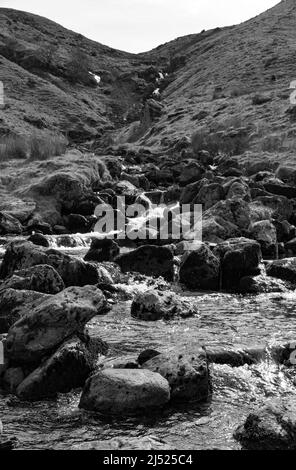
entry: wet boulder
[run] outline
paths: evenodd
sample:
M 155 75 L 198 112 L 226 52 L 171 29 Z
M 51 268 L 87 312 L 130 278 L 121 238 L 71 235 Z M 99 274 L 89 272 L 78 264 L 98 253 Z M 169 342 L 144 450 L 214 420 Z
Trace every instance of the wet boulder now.
M 54 350 L 67 338 L 75 334 L 83 332 L 85 326 L 94 316 L 107 314 L 108 308 L 106 299 L 100 290 L 92 286 L 85 286 L 83 287 L 70 287 L 59 293 L 46 299 L 16 322 L 9 330 L 6 345 L 9 359 L 16 364 L 37 363 Z
M 249 275 L 256 275 L 260 273 L 259 265 L 261 261 L 262 257 L 260 245 L 258 242 L 244 238 L 234 238 L 236 239 L 231 239 L 219 244 L 214 248 L 213 253 L 221 262 L 221 279 L 222 288 L 227 290 L 234 291 L 238 289 L 240 279 Z
M 267 354 L 266 347 L 261 347 L 261 346 L 244 349 L 239 349 L 231 347 L 225 347 L 218 345 L 208 346 L 204 347 L 205 354 L 209 363 L 230 365 L 232 367 L 240 367 L 246 364 L 250 365 L 255 364 L 261 361 L 266 358 Z
M 10 327 L 16 322 L 23 316 L 28 313 L 37 306 L 43 301 L 50 298 L 52 296 L 33 291 L 11 289 L 10 287 L 6 289 L 0 289 L 0 333 L 7 333 Z
M 120 251 L 119 247 L 115 241 L 111 239 L 105 238 L 103 239 L 93 239 L 89 250 L 83 259 L 86 261 L 94 261 L 98 262 L 109 261 L 113 261 L 115 257 L 119 255 Z
M 217 258 L 206 244 L 201 244 L 198 249 L 185 253 L 182 258 L 179 275 L 180 282 L 188 288 L 192 290 L 218 290 L 219 286 L 219 279 L 220 263 L 219 258 Z
M 20 270 L 37 265 L 47 265 L 51 266 L 56 270 L 63 280 L 66 286 L 71 286 L 75 285 L 80 286 L 97 284 L 99 280 L 98 273 L 96 267 L 77 258 L 66 255 L 57 250 L 39 247 L 29 242 L 13 242 L 8 245 L 0 270 L 0 279 L 6 278 L 14 273 L 14 271 Z
M 161 353 L 153 349 L 146 349 L 140 353 L 137 359 L 137 363 L 141 366 L 146 362 L 153 358 L 154 357 L 160 354 Z
M 45 247 L 49 247 L 49 242 L 47 239 L 43 234 L 39 233 L 34 233 L 36 234 L 32 234 L 28 239 L 29 242 L 31 242 L 36 245 Z
M 119 182 L 116 185 L 115 189 L 118 196 L 123 197 L 125 198 L 125 202 L 127 205 L 134 204 L 137 197 L 139 193 L 139 189 L 130 182 L 130 181 L 123 180 Z
M 64 283 L 61 277 L 53 267 L 48 265 L 35 265 L 35 266 L 14 272 L 14 274 L 3 282 L 0 286 L 0 290 L 11 288 L 11 289 L 30 290 L 47 294 L 56 294 L 64 289 L 65 287 Z
M 273 261 L 267 264 L 266 268 L 266 272 L 268 276 L 269 276 L 296 284 L 296 258 L 295 257 L 291 258 L 283 259 Z
M 79 338 L 74 336 L 63 343 L 52 356 L 51 356 L 36 369 L 27 376 L 17 387 L 16 394 L 20 399 L 33 401 L 56 396 L 59 393 L 66 393 L 76 388 L 84 386 L 85 382 L 96 366 L 96 354 L 89 350 L 86 344 Z
M 210 394 L 210 378 L 206 356 L 204 352 L 195 356 L 191 355 L 189 356 L 173 352 L 166 354 L 159 354 L 147 361 L 142 366 L 142 368 L 158 373 L 168 381 L 170 388 L 171 399 L 182 401 L 194 401 L 199 402 L 207 400 Z
M 68 216 L 68 220 L 67 225 L 69 229 L 72 233 L 85 233 L 89 232 L 91 228 L 89 220 L 84 216 L 79 214 L 71 214 Z
M 156 321 L 161 319 L 165 320 L 169 320 L 175 317 L 179 317 L 184 318 L 192 316 L 198 313 L 197 307 L 191 299 L 184 299 L 171 292 L 165 292 L 153 290 L 149 290 L 145 292 L 137 294 L 134 299 L 131 308 L 131 315 L 136 318 L 147 321 Z
M 238 427 L 234 434 L 235 439 L 241 443 L 244 449 L 251 450 L 296 450 L 296 403 L 295 398 L 289 398 L 289 400 L 277 399 L 270 400 L 263 406 L 249 415 L 244 424 Z
M 115 261 L 121 268 L 123 272 L 138 272 L 145 275 L 158 277 L 162 276 L 165 280 L 172 281 L 174 278 L 174 257 L 172 251 L 166 247 L 160 247 L 152 245 L 145 245 L 147 246 L 142 246 L 131 252 L 124 254 L 118 256 Z
M 259 275 L 257 276 L 247 276 L 240 279 L 239 285 L 238 289 L 240 293 L 245 294 L 252 294 L 271 293 L 278 292 L 283 293 L 293 289 L 293 287 L 290 283 L 264 275 Z
M 52 233 L 52 229 L 51 225 L 47 222 L 43 221 L 41 217 L 39 215 L 38 217 L 34 217 L 30 219 L 30 220 L 27 224 L 26 229 L 32 233 L 35 232 L 39 233 L 46 235 L 51 235 Z
M 23 229 L 23 228 L 21 224 L 18 219 L 17 219 L 13 216 L 9 214 L 4 212 L 0 212 L 0 235 L 15 234 L 21 234 Z
M 99 412 L 104 415 L 126 415 L 144 413 L 149 413 L 160 409 L 169 402 L 170 396 L 170 390 L 168 382 L 160 374 L 154 373 L 149 370 L 133 369 L 105 369 L 89 378 L 86 383 L 80 400 L 79 407 L 87 410 Z

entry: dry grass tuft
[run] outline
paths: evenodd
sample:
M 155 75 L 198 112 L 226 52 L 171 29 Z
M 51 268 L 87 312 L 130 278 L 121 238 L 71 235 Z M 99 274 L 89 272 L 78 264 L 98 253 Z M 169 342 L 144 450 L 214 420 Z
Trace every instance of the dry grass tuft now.
M 49 134 L 43 133 L 45 134 L 34 134 L 29 137 L 25 137 L 13 135 L 6 136 L 0 139 L 0 162 L 15 159 L 24 159 L 29 158 L 32 160 L 46 160 L 52 157 L 64 154 L 67 148 L 68 142 L 66 138 L 61 135 Z

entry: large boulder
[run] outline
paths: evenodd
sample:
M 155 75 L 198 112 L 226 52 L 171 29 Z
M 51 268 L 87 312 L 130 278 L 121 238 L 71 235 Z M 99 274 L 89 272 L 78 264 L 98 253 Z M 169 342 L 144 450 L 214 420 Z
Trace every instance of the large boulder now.
M 23 380 L 19 385 L 16 392 L 18 397 L 24 400 L 39 400 L 54 396 L 58 393 L 65 393 L 70 391 L 75 388 L 82 387 L 88 377 L 95 368 L 97 358 L 82 340 L 75 336 L 67 340 L 59 347 L 57 351 L 36 369 Z
M 131 272 L 135 271 L 148 276 L 162 277 L 171 282 L 174 278 L 174 257 L 172 251 L 166 247 L 159 247 L 152 245 L 145 245 L 147 246 L 142 246 L 131 252 L 120 255 L 114 260 L 118 263 L 123 272 Z
M 149 370 L 131 369 L 106 369 L 97 373 L 88 379 L 85 386 L 80 400 L 79 407 L 88 410 L 100 412 L 102 414 L 109 415 L 117 414 L 121 415 L 143 413 L 157 410 L 167 404 L 170 398 L 170 390 L 168 382 L 160 375 Z
M 71 286 L 75 285 L 79 286 L 97 284 L 99 280 L 98 273 L 96 267 L 79 259 L 66 255 L 54 249 L 45 249 L 28 242 L 13 242 L 8 245 L 0 270 L 0 278 L 5 278 L 12 275 L 15 271 L 25 269 L 37 265 L 47 265 L 51 266 L 56 270 L 63 280 L 66 286 Z
M 180 205 L 186 204 L 190 204 L 198 194 L 200 190 L 201 184 L 203 180 L 201 181 L 196 182 L 186 185 L 183 189 L 180 198 Z M 208 180 L 205 181 L 208 183 Z
M 184 166 L 181 173 L 179 178 L 179 182 L 181 186 L 186 186 L 186 185 L 197 181 L 200 180 L 204 171 L 203 167 L 200 165 L 195 161 L 191 161 L 184 165 Z
M 253 412 L 248 416 L 244 424 L 238 427 L 234 434 L 235 439 L 241 443 L 244 449 L 251 450 L 296 450 L 296 399 L 290 397 L 289 400 L 277 399 L 269 400 L 264 406 Z
M 143 364 L 142 368 L 151 370 L 152 372 L 156 372 L 163 376 L 168 382 L 170 386 L 171 395 L 171 399 L 200 402 L 208 399 L 210 392 L 210 378 L 205 352 L 196 356 L 188 356 L 176 353 L 162 354 L 157 355 Z
M 269 276 L 296 284 L 296 258 L 294 257 L 280 260 L 276 260 L 271 262 L 267 264 L 266 268 L 266 272 L 268 276 Z
M 108 310 L 107 303 L 104 296 L 100 290 L 91 286 L 86 286 L 82 287 L 71 287 L 45 300 L 30 312 L 26 314 L 11 327 L 8 333 L 6 347 L 8 356 L 11 361 L 18 364 L 37 363 L 45 356 L 49 354 L 54 350 L 67 338 L 77 333 L 81 333 L 86 325 L 94 316 L 105 314 Z
M 96 239 L 98 238 L 92 240 L 90 248 L 84 258 L 85 261 L 94 261 L 98 262 L 109 261 L 113 261 L 115 257 L 119 255 L 120 251 L 119 247 L 115 241 L 111 239 L 106 238 L 102 239 Z
M 236 238 L 234 239 L 230 239 L 218 245 L 214 248 L 213 252 L 221 261 L 221 270 L 222 288 L 230 291 L 237 290 L 241 278 L 250 275 L 256 275 L 260 273 L 259 265 L 262 258 L 260 245 L 258 242 L 244 238 Z
M 9 278 L 4 281 L 0 286 L 0 291 L 7 288 L 25 290 L 30 290 L 47 294 L 56 294 L 64 289 L 65 287 L 64 283 L 61 277 L 53 267 L 48 265 L 38 265 L 18 271 L 15 271 L 13 275 Z
M 264 275 L 259 275 L 257 276 L 247 276 L 240 279 L 239 285 L 238 289 L 240 293 L 245 294 L 252 294 L 271 293 L 278 292 L 283 293 L 293 289 L 293 286 L 287 282 Z
M 207 216 L 207 218 L 203 217 L 202 226 L 202 235 L 203 241 L 211 243 L 220 243 L 228 238 L 232 238 L 240 236 L 241 230 L 237 226 L 225 219 L 221 217 L 213 216 Z
M 248 231 L 250 238 L 254 239 L 260 243 L 263 255 L 270 255 L 275 253 L 275 248 L 277 241 L 277 231 L 273 223 L 269 220 L 264 220 L 253 223 L 249 228 Z
M 225 193 L 222 185 L 218 183 L 212 183 L 208 184 L 203 184 L 197 196 L 192 200 L 192 204 L 202 204 L 204 212 L 217 203 L 225 198 Z
M 217 290 L 219 287 L 219 280 L 220 262 L 218 258 L 213 254 L 208 246 L 202 243 L 197 250 L 188 252 L 183 255 L 181 263 L 179 276 L 180 282 L 184 284 L 188 288 L 194 290 Z
M 23 229 L 21 224 L 18 219 L 9 214 L 4 212 L 0 212 L 0 235 L 13 234 L 21 234 Z
M 131 315 L 136 318 L 147 321 L 154 321 L 162 319 L 169 320 L 175 317 L 181 317 L 185 318 L 198 313 L 197 306 L 190 299 L 182 299 L 172 292 L 162 292 L 151 289 L 145 292 L 137 294 L 133 301 L 131 308 Z
M 41 303 L 45 300 L 50 298 L 52 296 L 33 291 L 10 289 L 12 288 L 7 288 L 0 291 L 0 333 L 7 333 L 10 327 L 16 322 L 23 316 L 31 311 Z
M 34 233 L 28 238 L 28 242 L 29 241 L 36 245 L 41 246 L 48 248 L 50 245 L 48 240 L 45 235 L 44 235 L 40 233 Z
M 224 201 L 221 201 L 216 204 L 207 211 L 206 211 L 204 215 L 204 219 L 211 217 L 217 217 L 231 223 L 235 226 L 240 230 L 244 230 L 248 228 L 250 224 L 251 220 L 250 216 L 251 216 L 249 205 L 247 202 L 240 198 L 236 197 L 233 197 Z

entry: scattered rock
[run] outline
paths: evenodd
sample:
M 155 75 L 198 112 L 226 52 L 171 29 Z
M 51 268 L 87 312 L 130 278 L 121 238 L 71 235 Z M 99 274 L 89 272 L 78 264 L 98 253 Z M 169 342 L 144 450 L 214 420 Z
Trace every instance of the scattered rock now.
M 191 299 L 182 299 L 172 292 L 162 292 L 154 290 L 149 290 L 146 292 L 140 293 L 135 297 L 131 307 L 131 315 L 139 319 L 147 321 L 156 321 L 161 319 L 165 320 L 169 320 L 175 317 L 181 317 L 185 318 L 199 313 L 197 307 Z
M 161 354 L 154 357 L 144 363 L 142 367 L 158 373 L 164 377 L 169 382 L 171 393 L 171 399 L 188 401 L 188 400 L 200 402 L 208 399 L 210 392 L 210 380 L 208 366 L 204 351 L 201 355 L 195 356 L 189 356 L 181 354 L 172 353 L 168 354 Z
M 265 275 L 260 275 L 258 276 L 249 276 L 243 277 L 240 281 L 238 289 L 242 294 L 254 294 L 269 293 L 278 292 L 283 293 L 293 289 L 292 285 L 279 279 L 274 279 Z
M 280 260 L 276 260 L 268 263 L 266 267 L 266 271 L 267 275 L 275 278 L 290 282 L 294 284 L 296 283 L 296 258 L 294 257 Z
M 37 246 L 29 242 L 13 242 L 8 245 L 0 270 L 0 279 L 10 276 L 16 271 L 31 267 L 37 265 L 50 265 L 56 270 L 63 280 L 66 286 L 80 286 L 97 284 L 99 281 L 98 273 L 96 267 L 89 263 L 86 263 L 78 259 L 64 254 L 57 250 L 51 249 L 46 249 Z
M 146 362 L 153 358 L 154 357 L 160 354 L 158 351 L 152 349 L 148 349 L 144 351 L 139 354 L 137 361 L 140 366 L 141 366 Z
M 33 291 L 11 289 L 9 288 L 0 291 L 0 333 L 7 333 L 10 327 L 16 322 L 23 316 L 31 311 L 43 301 L 50 298 L 52 296 Z
M 213 252 L 221 261 L 222 288 L 230 291 L 237 290 L 241 278 L 250 275 L 256 275 L 260 273 L 259 264 L 262 258 L 260 246 L 258 242 L 244 238 L 237 238 L 233 239 L 230 239 L 218 245 L 214 248 Z
M 261 249 L 263 255 L 270 255 L 275 254 L 275 247 L 277 243 L 277 231 L 275 227 L 271 221 L 267 220 L 256 222 L 249 227 L 248 231 L 250 238 L 254 239 L 260 243 Z
M 213 254 L 208 246 L 203 243 L 197 250 L 188 252 L 183 255 L 179 274 L 180 282 L 184 284 L 188 288 L 194 290 L 218 290 L 219 286 L 219 278 L 220 262 L 218 258 Z
M 49 247 L 49 242 L 46 237 L 42 234 L 38 233 L 36 233 L 32 235 L 28 238 L 29 243 L 30 242 L 31 242 L 36 245 L 45 247 Z
M 235 439 L 241 443 L 244 449 L 251 450 L 296 450 L 296 403 L 295 398 L 291 398 L 287 401 L 282 399 L 277 400 L 275 399 L 267 401 L 266 405 L 249 415 L 243 425 L 238 427 L 234 434 Z
M 43 357 L 51 353 L 67 338 L 77 333 L 82 333 L 85 326 L 94 316 L 106 314 L 108 310 L 105 298 L 101 291 L 91 286 L 86 286 L 82 287 L 71 287 L 43 301 L 35 308 L 31 312 L 27 313 L 9 329 L 6 345 L 8 359 L 17 364 L 36 363 L 40 362 Z
M 22 290 L 30 290 L 47 294 L 56 294 L 64 289 L 65 287 L 64 283 L 61 277 L 53 267 L 48 265 L 36 265 L 29 268 L 14 272 L 12 276 L 4 281 L 0 286 L 0 291 L 8 288 Z
M 148 370 L 134 369 L 106 369 L 94 375 L 88 379 L 85 386 L 80 400 L 79 407 L 85 409 L 98 412 L 108 415 L 118 414 L 121 416 L 126 414 L 149 413 L 162 407 L 169 402 L 170 396 L 170 390 L 168 382 L 161 375 Z
M 172 251 L 166 247 L 159 247 L 152 245 L 145 245 L 147 246 L 142 246 L 131 252 L 124 254 L 118 256 L 115 260 L 119 265 L 123 272 L 131 272 L 135 271 L 148 276 L 162 277 L 168 281 L 172 281 L 174 278 L 174 257 Z
M 21 224 L 18 219 L 9 214 L 4 212 L 0 212 L 0 235 L 13 234 L 21 234 L 23 229 Z
M 89 250 L 83 259 L 86 261 L 94 261 L 98 262 L 109 261 L 113 261 L 115 257 L 119 255 L 120 250 L 118 245 L 114 240 L 105 238 L 106 239 L 93 239 Z
M 88 377 L 94 369 L 96 364 L 96 356 L 89 352 L 86 345 L 78 337 L 73 337 L 62 344 L 54 354 L 24 379 L 19 385 L 16 392 L 19 398 L 25 400 L 40 400 L 45 398 L 54 397 L 58 393 L 65 393 L 70 391 L 75 388 L 82 387 Z

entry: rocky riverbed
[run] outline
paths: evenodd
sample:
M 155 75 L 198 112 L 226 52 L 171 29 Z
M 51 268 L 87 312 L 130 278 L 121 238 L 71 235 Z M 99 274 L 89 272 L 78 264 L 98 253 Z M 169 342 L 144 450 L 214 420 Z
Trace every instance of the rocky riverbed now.
M 26 176 L 19 174 L 20 185 L 11 197 L 10 179 L 6 179 L 7 210 L 1 212 L 0 325 L 5 362 L 0 369 L 1 390 L 0 411 L 4 427 L 3 444 L 21 448 L 134 448 L 134 437 L 141 437 L 144 448 L 236 448 L 256 448 L 259 430 L 266 438 L 262 447 L 266 448 L 276 441 L 281 448 L 294 448 L 293 407 L 278 406 L 277 398 L 295 399 L 295 332 L 293 326 L 296 280 L 294 193 L 296 182 L 294 168 L 276 167 L 269 161 L 242 167 L 236 159 L 210 156 L 205 150 L 191 156 L 191 160 L 186 158 L 177 164 L 178 156 L 163 159 L 163 172 L 144 162 L 138 166 L 125 155 L 126 163 L 116 158 L 92 156 L 85 160 L 77 153 L 47 162 L 54 173 L 44 177 L 44 163 L 40 164 L 32 185 L 25 184 Z M 146 239 L 131 240 L 128 235 L 135 229 L 142 233 L 156 216 L 162 221 L 166 216 L 162 203 L 179 207 L 186 204 L 190 212 L 196 203 L 203 207 L 203 240 L 195 239 L 200 227 L 189 226 L 176 240 L 170 230 L 164 240 L 157 224 Z M 131 217 L 123 213 L 126 236 L 112 239 L 96 230 L 101 219 L 95 207 L 102 205 L 118 215 L 118 197 L 124 197 L 128 205 L 141 203 L 145 210 L 141 216 Z M 65 170 L 66 160 L 75 166 L 73 172 Z M 288 412 L 290 425 L 285 429 L 285 417 Z M 142 157 L 155 162 L 156 155 Z
M 9 390 L 7 383 L 3 385 L 0 403 L 1 417 L 4 424 L 6 439 L 17 438 L 16 448 L 46 449 L 91 448 L 136 448 L 141 441 L 142 448 L 218 449 L 239 449 L 246 440 L 233 436 L 249 415 L 257 411 L 269 400 L 285 397 L 289 400 L 295 397 L 294 369 L 288 361 L 293 352 L 294 331 L 292 325 L 295 297 L 294 290 L 266 294 L 246 295 L 218 292 L 188 291 L 177 282 L 171 282 L 139 274 L 123 275 L 110 263 L 105 263 L 105 268 L 111 278 L 107 283 L 104 279 L 104 294 L 109 312 L 101 316 L 95 316 L 87 324 L 87 336 L 96 343 L 96 376 L 108 371 L 113 371 L 126 379 L 131 391 L 133 386 L 128 377 L 135 377 L 136 368 L 160 376 L 155 367 L 166 377 L 158 386 L 166 388 L 158 392 L 153 387 L 150 393 L 150 403 L 155 392 L 157 408 L 151 413 L 144 410 L 131 417 L 124 408 L 110 415 L 105 404 L 107 389 L 96 390 L 96 396 L 101 396 L 100 411 L 90 411 L 85 399 L 81 408 L 82 387 L 92 367 L 87 361 L 82 364 L 82 376 L 75 375 L 81 382 L 73 382 L 73 374 L 66 375 L 67 366 L 73 366 L 69 352 L 73 351 L 73 337 L 67 354 L 62 358 L 63 369 L 60 373 L 67 387 L 58 391 L 58 396 L 45 397 L 40 374 L 27 375 L 19 389 Z M 200 363 L 200 357 L 207 358 L 210 383 L 203 395 L 196 401 L 202 382 L 193 380 L 197 369 L 186 364 L 194 358 Z M 49 359 L 41 360 L 46 392 L 56 393 L 51 387 L 50 361 L 61 360 L 58 351 Z M 63 295 L 69 290 L 81 289 L 78 302 L 83 303 L 83 291 L 89 287 L 64 288 L 60 294 L 38 294 L 46 297 L 43 311 L 48 313 L 48 297 L 52 308 L 54 298 Z M 77 361 L 77 349 L 85 361 L 87 345 L 92 342 L 83 337 L 74 341 L 74 360 Z M 72 262 L 81 262 L 88 250 L 86 245 L 67 250 Z M 178 371 L 181 367 L 189 381 L 173 381 L 168 389 L 166 374 Z M 20 355 L 18 369 L 29 368 L 25 355 L 34 343 L 26 343 Z M 147 317 L 137 314 L 138 306 L 148 301 Z M 6 376 L 11 388 L 14 380 L 20 380 L 14 366 L 14 372 Z M 16 274 L 3 282 L 16 282 L 27 278 Z M 98 286 L 93 285 L 86 301 L 91 302 Z M 179 390 L 179 399 L 169 399 L 167 393 L 174 395 L 173 390 Z M 148 356 L 139 361 L 139 355 L 148 349 Z M 46 253 L 49 248 L 36 248 L 38 253 Z M 166 313 L 151 318 L 151 311 Z M 66 249 L 60 246 L 58 252 L 62 258 Z M 14 285 L 9 291 L 25 292 Z M 22 297 L 22 314 L 27 301 Z M 108 381 L 109 393 L 115 387 Z M 136 396 L 132 396 L 132 406 L 136 405 Z M 67 391 L 71 380 L 74 390 Z M 54 377 L 54 387 L 61 386 Z M 67 337 L 71 333 L 67 326 Z M 135 438 L 141 439 L 136 445 Z M 22 247 L 24 242 L 16 242 Z M 26 258 L 22 255 L 22 264 Z M 71 304 L 69 296 L 67 305 Z

